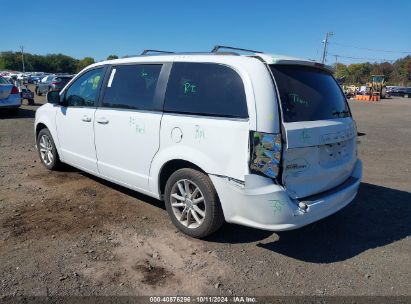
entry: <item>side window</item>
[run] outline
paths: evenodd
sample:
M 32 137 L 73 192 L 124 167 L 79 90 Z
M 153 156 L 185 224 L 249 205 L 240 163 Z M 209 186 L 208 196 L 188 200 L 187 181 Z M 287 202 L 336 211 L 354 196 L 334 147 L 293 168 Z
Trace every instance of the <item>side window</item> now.
M 94 107 L 95 105 L 97 95 L 99 86 L 102 80 L 102 76 L 103 68 L 97 68 L 99 69 L 94 69 L 87 72 L 81 76 L 75 81 L 71 84 L 66 93 L 65 98 L 68 106 L 81 107 Z
M 170 112 L 186 113 L 212 116 L 235 117 L 246 118 L 248 115 L 244 86 L 241 78 L 236 71 L 226 66 L 217 64 L 207 63 L 174 63 L 171 72 L 166 92 L 164 110 Z
M 132 109 L 147 110 L 153 110 L 154 108 L 153 104 L 155 91 L 162 66 L 159 64 L 138 64 L 134 65 L 119 65 L 112 68 L 104 93 L 103 102 L 103 107 Z

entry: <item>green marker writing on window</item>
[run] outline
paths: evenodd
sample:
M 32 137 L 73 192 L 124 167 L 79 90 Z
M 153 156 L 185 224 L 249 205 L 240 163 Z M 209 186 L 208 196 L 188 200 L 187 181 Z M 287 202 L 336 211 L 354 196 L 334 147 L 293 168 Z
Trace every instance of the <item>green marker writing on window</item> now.
M 293 93 L 289 93 L 289 95 L 291 98 L 293 103 L 303 105 L 308 106 L 308 101 L 307 101 L 302 98 L 297 94 Z
M 190 83 L 191 82 L 186 81 L 184 84 L 184 94 L 193 93 L 195 93 L 197 90 L 197 86 Z

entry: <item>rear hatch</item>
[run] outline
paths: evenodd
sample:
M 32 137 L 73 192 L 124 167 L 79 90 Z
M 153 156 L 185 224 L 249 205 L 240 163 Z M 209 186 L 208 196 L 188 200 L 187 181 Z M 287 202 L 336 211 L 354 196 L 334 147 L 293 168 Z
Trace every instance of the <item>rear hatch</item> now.
M 280 99 L 286 147 L 283 153 L 283 168 L 282 181 L 290 196 L 294 198 L 302 198 L 328 190 L 344 182 L 350 175 L 357 159 L 356 150 L 356 128 L 347 103 L 339 86 L 328 70 L 311 66 L 284 64 L 274 64 L 270 67 L 276 82 Z

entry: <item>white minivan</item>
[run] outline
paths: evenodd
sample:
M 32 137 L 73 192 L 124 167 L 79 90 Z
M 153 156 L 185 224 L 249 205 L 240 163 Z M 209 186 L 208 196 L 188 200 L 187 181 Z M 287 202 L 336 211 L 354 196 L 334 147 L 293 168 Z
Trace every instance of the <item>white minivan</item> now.
M 214 232 L 226 222 L 275 231 L 295 229 L 316 221 L 334 213 L 350 203 L 356 196 L 362 173 L 362 163 L 357 157 L 357 130 L 345 97 L 329 67 L 311 61 L 256 52 L 248 56 L 232 52 L 222 52 L 217 48 L 210 53 L 152 54 L 100 62 L 87 67 L 68 83 L 61 92 L 48 92 L 48 103 L 37 109 L 35 121 L 35 138 L 41 161 L 49 169 L 54 169 L 63 162 L 102 178 L 164 201 L 172 222 L 182 231 L 191 236 L 201 238 Z

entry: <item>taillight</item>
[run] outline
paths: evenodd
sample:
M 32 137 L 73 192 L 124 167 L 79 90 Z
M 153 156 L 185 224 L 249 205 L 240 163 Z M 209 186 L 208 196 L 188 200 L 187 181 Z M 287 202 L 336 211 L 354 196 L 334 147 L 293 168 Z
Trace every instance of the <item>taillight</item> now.
M 59 85 L 61 83 L 59 82 L 53 82 L 50 84 L 55 85 Z
M 250 169 L 258 173 L 262 173 L 267 176 L 271 178 L 275 178 L 278 176 L 281 162 L 282 144 L 281 134 L 273 134 L 251 131 L 252 140 Z
M 10 94 L 19 94 L 19 91 L 17 87 L 15 86 L 13 86 Z

